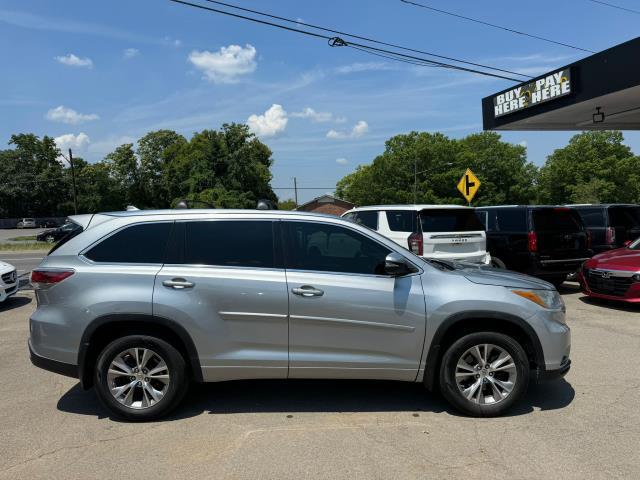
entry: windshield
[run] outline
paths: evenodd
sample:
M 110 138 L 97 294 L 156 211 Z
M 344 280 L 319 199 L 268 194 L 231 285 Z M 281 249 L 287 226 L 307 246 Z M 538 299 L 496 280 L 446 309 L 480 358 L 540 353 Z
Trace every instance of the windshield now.
M 567 208 L 547 208 L 545 209 L 537 209 L 533 211 L 533 221 L 534 229 L 540 231 L 551 231 L 574 232 L 582 231 L 583 227 L 578 215 L 575 211 Z
M 420 218 L 421 226 L 423 232 L 456 232 L 479 231 L 484 231 L 485 229 L 473 210 L 469 209 L 432 209 L 420 211 Z

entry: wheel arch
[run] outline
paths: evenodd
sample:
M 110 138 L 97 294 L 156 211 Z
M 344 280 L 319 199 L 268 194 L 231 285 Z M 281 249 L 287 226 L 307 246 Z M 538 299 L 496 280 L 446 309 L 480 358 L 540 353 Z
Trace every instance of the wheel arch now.
M 189 369 L 189 376 L 198 383 L 203 381 L 201 365 L 195 345 L 191 337 L 183 327 L 173 320 L 158 316 L 143 314 L 110 314 L 94 319 L 85 330 L 82 337 L 78 357 L 78 376 L 83 389 L 90 389 L 93 385 L 93 370 L 99 354 L 107 344 L 116 339 L 128 335 L 138 334 L 156 336 L 172 344 L 184 357 Z
M 538 336 L 532 327 L 522 318 L 506 313 L 491 311 L 468 311 L 451 315 L 441 323 L 435 333 L 430 345 L 427 357 L 423 381 L 428 390 L 434 390 L 438 381 L 438 374 L 443 356 L 450 345 L 462 336 L 471 333 L 484 331 L 507 334 L 517 340 L 523 347 L 529 360 L 531 369 L 544 369 L 544 353 Z

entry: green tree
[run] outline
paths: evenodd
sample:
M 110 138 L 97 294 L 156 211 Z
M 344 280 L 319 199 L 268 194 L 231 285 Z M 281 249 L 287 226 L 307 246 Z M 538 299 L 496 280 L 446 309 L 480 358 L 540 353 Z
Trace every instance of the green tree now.
M 187 141 L 183 136 L 171 130 L 159 130 L 148 133 L 138 140 L 137 154 L 139 161 L 140 178 L 143 198 L 140 203 L 145 206 L 152 206 L 156 208 L 167 208 L 171 203 L 170 183 L 168 165 L 172 162 L 174 153 L 185 145 Z
M 629 147 L 623 144 L 623 134 L 618 131 L 594 131 L 581 133 L 572 137 L 567 146 L 556 150 L 550 155 L 540 171 L 539 186 L 539 202 L 552 204 L 575 203 L 640 202 L 640 157 L 635 156 Z
M 115 182 L 114 187 L 121 200 L 124 205 L 128 204 L 141 206 L 140 202 L 144 200 L 144 191 L 138 161 L 133 148 L 133 144 L 130 143 L 121 145 L 112 152 L 107 155 L 103 161 L 108 170 L 110 176 Z
M 413 203 L 415 170 L 417 174 L 416 202 L 421 203 L 445 203 L 462 204 L 466 203 L 457 190 L 456 185 L 467 168 L 471 168 L 483 183 L 473 204 L 480 205 L 511 203 L 530 203 L 535 194 L 536 167 L 526 160 L 526 151 L 524 147 L 503 142 L 498 134 L 486 132 L 469 136 L 460 140 L 451 139 L 440 133 L 411 132 L 393 137 L 387 141 L 384 153 L 375 158 L 370 165 L 359 166 L 356 171 L 346 176 L 337 183 L 336 195 L 359 205 L 399 203 Z
M 273 162 L 269 148 L 250 133 L 248 126 L 241 124 L 224 124 L 220 130 L 205 130 L 194 135 L 189 142 L 174 145 L 166 150 L 167 159 L 166 174 L 169 191 L 174 203 L 181 198 L 204 201 L 221 208 L 254 208 L 258 199 L 263 198 L 275 201 L 276 197 L 269 184 L 272 177 L 270 169 Z
M 64 213 L 59 208 L 60 201 L 70 197 L 70 185 L 65 181 L 64 168 L 60 160 L 60 153 L 52 137 L 45 136 L 41 139 L 33 134 L 18 134 L 12 136 L 9 143 L 14 149 L 2 151 L 0 158 L 0 197 L 3 205 L 0 209 L 3 215 L 9 217 L 17 217 L 26 215 L 39 216 L 59 215 Z

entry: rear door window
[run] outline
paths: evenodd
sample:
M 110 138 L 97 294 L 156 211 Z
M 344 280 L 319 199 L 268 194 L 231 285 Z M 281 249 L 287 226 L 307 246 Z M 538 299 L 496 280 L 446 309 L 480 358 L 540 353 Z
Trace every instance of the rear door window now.
M 235 221 L 221 220 L 217 221 L 199 221 L 185 222 L 185 237 L 184 264 L 237 267 L 272 268 L 276 267 L 275 256 L 273 222 L 264 220 L 239 220 Z
M 353 220 L 357 223 L 365 226 L 371 229 L 376 230 L 378 229 L 378 215 L 379 215 L 378 211 L 361 211 L 355 213 Z
M 484 227 L 472 209 L 434 209 L 424 210 L 420 212 L 420 221 L 423 232 L 455 232 L 478 231 L 485 231 Z
M 160 264 L 164 263 L 164 256 L 169 235 L 173 222 L 158 222 L 133 225 L 122 229 L 101 241 L 84 254 L 88 258 L 96 262 L 113 263 Z
M 584 230 L 579 216 L 574 210 L 567 208 L 549 208 L 547 209 L 535 209 L 532 214 L 534 230 L 546 231 L 578 232 Z
M 524 232 L 528 230 L 527 226 L 526 209 L 522 208 L 507 208 L 503 209 L 497 209 L 496 213 L 497 221 L 497 227 L 499 231 L 508 232 Z
M 601 208 L 578 208 L 577 211 L 585 225 L 592 228 L 605 227 L 605 221 L 604 210 Z
M 408 210 L 397 210 L 395 211 L 386 211 L 387 222 L 391 231 L 408 232 L 416 232 L 417 216 L 417 212 Z

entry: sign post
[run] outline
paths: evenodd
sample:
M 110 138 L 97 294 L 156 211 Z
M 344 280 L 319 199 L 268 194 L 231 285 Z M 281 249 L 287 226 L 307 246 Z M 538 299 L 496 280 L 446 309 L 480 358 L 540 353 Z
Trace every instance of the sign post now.
M 471 170 L 467 169 L 465 173 L 460 180 L 457 187 L 460 192 L 467 201 L 470 207 L 472 200 L 476 194 L 481 184 L 479 180 Z

